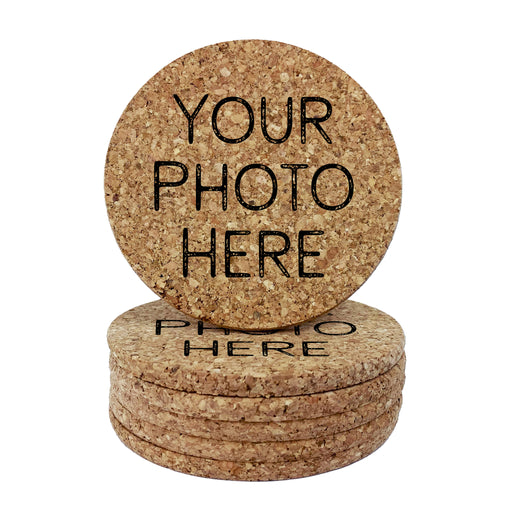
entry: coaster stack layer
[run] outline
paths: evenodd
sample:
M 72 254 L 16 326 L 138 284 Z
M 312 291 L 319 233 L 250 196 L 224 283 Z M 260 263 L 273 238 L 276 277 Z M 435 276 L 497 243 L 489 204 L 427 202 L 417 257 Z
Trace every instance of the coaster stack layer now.
M 300 326 L 272 332 L 245 332 L 222 329 L 187 317 L 162 300 L 133 309 L 118 317 L 109 328 L 111 381 L 110 412 L 113 427 L 124 444 L 143 457 L 163 466 L 194 475 L 233 480 L 277 480 L 308 476 L 348 465 L 376 450 L 390 435 L 398 418 L 405 375 L 404 337 L 401 328 L 392 318 L 377 310 L 349 300 L 325 315 Z

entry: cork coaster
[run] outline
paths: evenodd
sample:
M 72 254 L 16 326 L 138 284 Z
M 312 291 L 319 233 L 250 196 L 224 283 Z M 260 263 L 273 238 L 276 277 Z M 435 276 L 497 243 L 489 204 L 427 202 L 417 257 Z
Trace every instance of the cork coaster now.
M 298 324 L 322 314 L 348 298 L 368 278 L 386 252 L 398 219 L 401 197 L 401 172 L 395 144 L 384 117 L 367 93 L 347 74 L 332 63 L 308 51 L 282 43 L 246 39 L 201 48 L 169 64 L 147 82 L 133 98 L 119 120 L 109 146 L 105 169 L 105 194 L 110 223 L 121 250 L 135 271 L 150 288 L 183 312 L 218 325 L 240 329 L 263 330 Z
M 378 435 L 351 448 L 328 457 L 306 460 L 301 460 L 286 462 L 258 462 L 222 461 L 180 454 L 157 446 L 138 437 L 122 426 L 120 422 L 110 413 L 111 422 L 116 433 L 120 439 L 126 446 L 139 455 L 154 463 L 180 472 L 203 477 L 229 480 L 258 481 L 283 480 L 315 475 L 343 467 L 353 463 L 367 456 L 376 450 L 387 440 L 394 428 L 394 424 L 380 431 Z
M 113 385 L 111 389 L 110 397 L 111 403 L 118 403 L 132 414 L 164 429 L 178 431 L 187 435 L 223 441 L 235 441 L 239 442 L 250 441 L 262 442 L 300 440 L 332 436 L 349 429 L 355 428 L 374 419 L 388 410 L 401 396 L 401 387 L 375 401 L 363 405 L 352 410 L 347 410 L 343 412 L 315 418 L 275 421 L 270 418 L 266 421 L 224 421 L 216 419 L 208 419 L 174 413 L 142 400 L 134 401 L 133 397 Z
M 386 372 L 398 362 L 404 351 L 404 335 L 400 326 L 393 318 L 378 310 L 356 302 L 347 301 L 332 311 L 315 320 L 293 328 L 265 333 L 238 332 L 206 326 L 201 322 L 196 322 L 161 300 L 137 307 L 121 315 L 110 325 L 107 336 L 111 352 L 120 366 L 140 378 L 173 389 L 202 394 L 232 396 L 288 396 L 318 393 L 344 388 L 370 380 Z
M 239 421 L 256 422 L 302 420 L 340 413 L 360 406 L 401 391 L 405 378 L 405 353 L 398 363 L 385 373 L 369 381 L 346 388 L 322 393 L 298 396 L 262 398 L 229 397 L 191 393 L 169 389 L 132 376 L 118 365 L 113 357 L 111 357 L 111 382 L 119 395 L 133 407 L 141 403 L 149 403 L 167 411 L 197 417 L 225 421 Z
M 400 407 L 400 400 L 396 401 L 385 413 L 362 425 L 325 438 L 311 438 L 306 440 L 262 442 L 255 441 L 245 442 L 222 441 L 187 435 L 175 430 L 164 429 L 147 421 L 131 413 L 117 402 L 110 400 L 111 412 L 124 427 L 135 435 L 157 446 L 182 454 L 198 457 L 226 461 L 275 462 L 284 462 L 329 457 L 375 437 L 383 430 L 396 423 Z M 244 429 L 244 423 L 238 422 L 238 429 Z

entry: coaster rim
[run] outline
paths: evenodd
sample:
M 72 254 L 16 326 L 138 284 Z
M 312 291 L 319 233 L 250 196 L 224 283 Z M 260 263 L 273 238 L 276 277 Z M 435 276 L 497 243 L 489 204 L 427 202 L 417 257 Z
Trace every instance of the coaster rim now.
M 388 409 L 371 420 L 353 428 L 348 429 L 336 434 L 300 440 L 244 441 L 214 440 L 185 434 L 179 431 L 163 428 L 131 413 L 118 402 L 110 401 L 110 411 L 120 424 L 133 434 L 156 446 L 179 454 L 222 461 L 275 463 L 302 460 L 311 460 L 328 457 L 349 449 L 359 444 L 371 441 L 392 425 L 396 424 L 402 403 L 401 395 Z M 240 422 L 239 428 L 244 429 L 246 423 Z
M 181 455 L 169 450 L 165 450 L 139 438 L 126 429 L 109 413 L 110 421 L 113 428 L 120 441 L 129 449 L 150 462 L 172 470 L 191 475 L 223 480 L 256 481 L 268 481 L 292 479 L 315 475 L 327 472 L 347 466 L 371 454 L 383 445 L 393 432 L 397 423 L 373 443 L 365 443 L 350 449 L 327 460 L 322 458 L 312 460 L 310 466 L 305 465 L 307 461 L 296 461 L 285 463 L 259 463 L 224 461 L 215 461 L 211 459 Z
M 405 352 L 401 359 L 385 373 L 370 380 L 345 388 L 312 394 L 278 397 L 234 397 L 215 395 L 206 395 L 167 388 L 131 375 L 123 367 L 112 368 L 112 357 L 110 380 L 111 386 L 134 402 L 144 401 L 167 412 L 205 419 L 224 421 L 266 422 L 270 419 L 275 422 L 318 418 L 341 413 L 372 403 L 403 389 L 405 382 L 406 357 Z M 121 377 L 120 372 L 126 374 Z
M 321 417 L 278 421 L 273 421 L 271 417 L 266 421 L 255 422 L 241 421 L 227 421 L 195 417 L 166 411 L 148 403 L 140 404 L 136 407 L 124 396 L 120 396 L 115 389 L 111 389 L 110 398 L 116 400 L 131 413 L 165 429 L 176 430 L 191 436 L 217 440 L 238 442 L 253 441 L 259 442 L 304 440 L 318 437 L 335 435 L 347 430 L 358 427 L 374 419 L 381 414 L 387 411 L 402 394 L 402 389 L 398 389 L 394 392 L 376 401 L 368 403 L 354 409 Z M 242 422 L 245 428 L 241 430 L 239 426 Z

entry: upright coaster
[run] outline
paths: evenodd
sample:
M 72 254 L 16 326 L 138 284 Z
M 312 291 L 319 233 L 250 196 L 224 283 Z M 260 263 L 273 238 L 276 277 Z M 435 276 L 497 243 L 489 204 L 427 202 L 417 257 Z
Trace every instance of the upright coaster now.
M 173 413 L 201 418 L 231 422 L 241 421 L 256 422 L 303 420 L 341 413 L 381 399 L 396 393 L 400 394 L 405 380 L 405 353 L 398 363 L 385 373 L 368 381 L 346 388 L 320 393 L 281 397 L 231 397 L 215 395 L 207 395 L 170 389 L 132 376 L 118 365 L 111 356 L 111 384 L 119 396 L 123 395 L 133 408 L 148 403 Z
M 396 364 L 403 354 L 405 341 L 402 329 L 393 318 L 378 310 L 356 302 L 347 301 L 332 311 L 313 321 L 289 329 L 263 333 L 231 331 L 196 322 L 161 300 L 137 307 L 119 316 L 109 327 L 107 337 L 112 354 L 120 366 L 130 373 L 151 382 L 173 389 L 202 394 L 247 397 L 290 396 L 318 393 L 340 389 L 370 380 L 386 372 Z
M 183 312 L 218 325 L 240 329 L 263 330 L 297 324 L 319 316 L 349 297 L 370 275 L 386 252 L 397 222 L 401 197 L 401 173 L 396 148 L 386 121 L 368 94 L 340 68 L 309 51 L 273 41 L 245 40 L 218 44 L 197 50 L 169 64 L 146 83 L 127 106 L 116 127 L 108 151 L 105 170 L 105 195 L 110 221 L 119 246 L 135 271 L 150 288 Z

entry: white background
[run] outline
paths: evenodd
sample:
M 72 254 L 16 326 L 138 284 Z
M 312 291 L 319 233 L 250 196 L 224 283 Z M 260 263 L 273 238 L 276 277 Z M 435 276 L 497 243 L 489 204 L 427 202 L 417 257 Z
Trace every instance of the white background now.
M 55 2 L 3 2 L 0 15 L 2 59 L 0 123 L 2 300 L 0 504 L 3 511 L 150 510 L 343 510 L 350 511 L 471 510 L 511 510 L 511 398 L 511 197 L 512 95 L 510 4 L 496 1 L 363 2 L 271 2 L 255 0 L 251 2 Z M 133 454 L 118 441 L 108 421 L 108 350 L 105 333 L 110 322 L 123 311 L 156 298 L 131 269 L 117 247 L 109 226 L 103 196 L 103 166 L 109 139 L 121 112 L 140 86 L 167 63 L 203 45 L 240 38 L 274 39 L 294 44 L 318 53 L 344 69 L 368 91 L 387 118 L 399 150 L 403 172 L 403 207 L 396 235 L 382 264 L 353 298 L 390 313 L 401 322 L 407 335 L 408 365 L 404 404 L 398 426 L 389 441 L 371 457 L 345 469 L 302 480 L 267 483 L 222 482 L 187 476 L 158 467 Z

